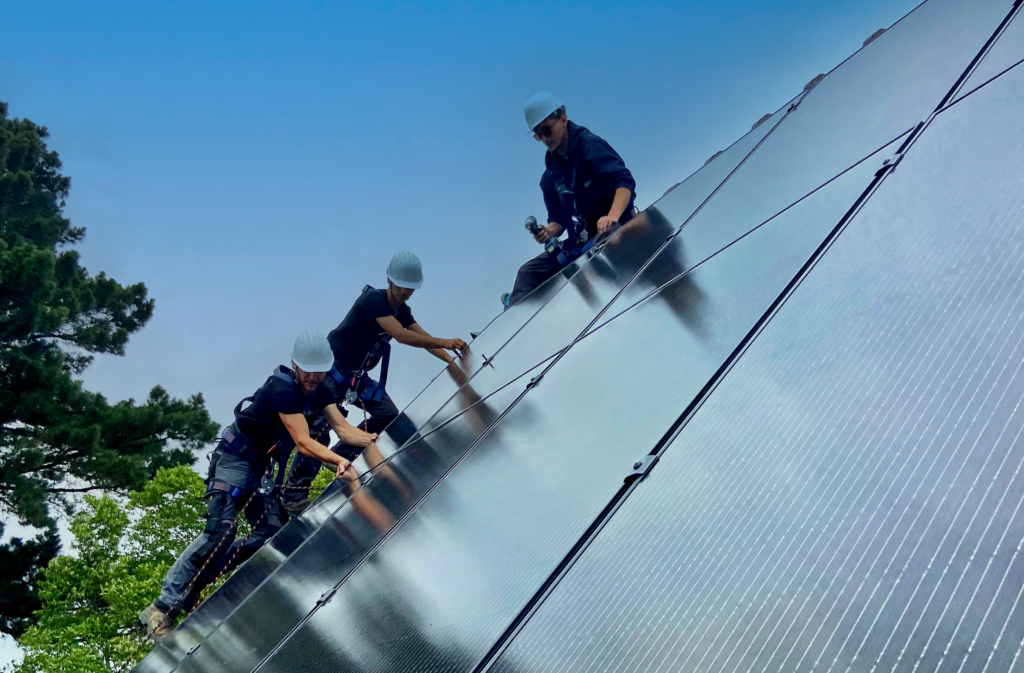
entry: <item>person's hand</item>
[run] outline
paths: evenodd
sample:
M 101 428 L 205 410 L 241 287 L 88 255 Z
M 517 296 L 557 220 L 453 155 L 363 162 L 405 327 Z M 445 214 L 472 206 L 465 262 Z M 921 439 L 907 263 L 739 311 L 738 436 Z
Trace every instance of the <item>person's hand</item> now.
M 543 227 L 540 227 L 534 237 L 536 242 L 543 244 L 552 238 L 556 238 L 561 234 L 562 230 L 561 226 L 553 222 Z
M 453 339 L 443 339 L 443 348 L 447 350 L 454 351 L 460 354 L 467 348 L 467 344 L 461 339 L 455 338 Z
M 602 234 L 609 230 L 612 226 L 618 223 L 618 220 L 609 216 L 603 216 L 598 220 L 596 228 L 598 234 Z
M 346 470 L 350 467 L 351 463 L 346 459 L 342 457 L 338 456 L 338 461 L 336 468 L 336 478 L 340 478 Z
M 346 431 L 343 436 L 339 434 L 339 439 L 345 444 L 356 447 L 365 448 L 377 440 L 378 436 L 376 433 L 368 433 L 356 427 L 345 428 Z

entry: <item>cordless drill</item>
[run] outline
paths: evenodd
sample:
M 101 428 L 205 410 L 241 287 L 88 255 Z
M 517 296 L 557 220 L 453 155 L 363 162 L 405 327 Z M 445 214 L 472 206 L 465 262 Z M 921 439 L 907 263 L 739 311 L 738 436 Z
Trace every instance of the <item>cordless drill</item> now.
M 561 249 L 561 241 L 556 237 L 551 237 L 545 244 L 545 251 L 550 254 L 557 254 Z M 543 228 L 538 223 L 536 218 L 531 215 L 526 219 L 524 227 L 534 236 Z

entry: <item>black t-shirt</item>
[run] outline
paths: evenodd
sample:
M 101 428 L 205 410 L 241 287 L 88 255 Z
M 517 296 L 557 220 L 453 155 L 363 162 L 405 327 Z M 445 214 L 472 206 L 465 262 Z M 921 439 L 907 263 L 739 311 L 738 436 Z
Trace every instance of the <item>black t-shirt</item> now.
M 394 312 L 388 303 L 385 289 L 377 289 L 366 286 L 341 323 L 327 336 L 335 358 L 335 365 L 340 372 L 354 372 L 363 369 L 368 356 L 371 360 L 364 368 L 368 371 L 374 368 L 380 360 L 382 346 L 392 339 L 379 325 L 377 318 L 392 316 L 396 318 L 403 327 L 407 328 L 416 323 L 409 307 L 403 303 Z
M 288 434 L 279 414 L 306 413 L 307 421 L 311 422 L 325 408 L 340 398 L 333 378 L 327 376 L 314 392 L 307 395 L 295 381 L 293 370 L 280 365 L 267 380 L 254 394 L 252 402 L 236 414 L 235 424 L 238 430 L 249 439 L 259 453 L 264 454 L 282 438 Z M 287 380 L 282 378 L 279 373 L 286 374 Z

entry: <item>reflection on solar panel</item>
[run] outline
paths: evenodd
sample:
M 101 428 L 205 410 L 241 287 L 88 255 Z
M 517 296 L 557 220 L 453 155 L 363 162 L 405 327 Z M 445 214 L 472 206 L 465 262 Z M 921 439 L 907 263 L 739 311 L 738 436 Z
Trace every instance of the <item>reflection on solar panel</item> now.
M 1024 117 L 1024 83 L 1018 11 L 1008 0 L 928 0 L 641 214 L 614 239 L 497 320 L 476 340 L 466 382 L 439 377 L 409 408 L 419 434 L 395 446 L 359 497 L 333 492 L 276 537 L 136 669 L 140 671 L 883 671 L 1024 671 Z

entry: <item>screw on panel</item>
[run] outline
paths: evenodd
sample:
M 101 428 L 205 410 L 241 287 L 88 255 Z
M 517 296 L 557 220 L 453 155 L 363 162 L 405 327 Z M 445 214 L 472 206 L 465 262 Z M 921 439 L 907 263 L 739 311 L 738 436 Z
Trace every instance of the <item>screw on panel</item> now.
M 624 479 L 624 484 L 630 484 L 635 481 L 644 478 L 650 471 L 659 459 L 658 455 L 653 455 L 649 454 L 640 461 L 633 463 L 633 469 Z

